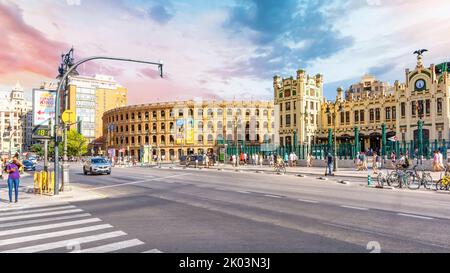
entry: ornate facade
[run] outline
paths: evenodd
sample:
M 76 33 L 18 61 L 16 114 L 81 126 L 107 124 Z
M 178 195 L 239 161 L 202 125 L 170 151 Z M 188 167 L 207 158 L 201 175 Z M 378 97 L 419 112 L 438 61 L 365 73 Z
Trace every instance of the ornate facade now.
M 240 145 L 258 145 L 264 143 L 271 143 L 277 138 L 274 107 L 272 102 L 206 101 L 184 101 L 180 102 L 154 103 L 122 107 L 107 111 L 103 116 L 103 134 L 105 141 L 104 149 L 107 149 L 110 156 L 130 156 L 141 160 L 146 149 L 150 149 L 150 155 L 156 155 L 165 160 L 178 160 L 181 155 L 200 154 L 211 152 L 219 154 L 220 148 L 227 144 L 233 145 L 238 138 Z
M 275 105 L 279 105 L 281 109 L 280 122 L 280 136 L 285 138 L 283 143 L 288 145 L 294 131 L 300 136 L 297 140 L 297 144 L 319 144 L 328 142 L 329 130 L 336 131 L 337 143 L 355 144 L 355 135 L 359 135 L 359 150 L 380 150 L 382 144 L 383 132 L 390 143 L 389 139 L 395 140 L 399 143 L 412 143 L 411 149 L 417 149 L 418 133 L 422 131 L 422 140 L 425 145 L 435 142 L 440 144 L 446 140 L 450 140 L 449 124 L 450 120 L 450 81 L 449 77 L 450 63 L 445 63 L 438 65 L 432 64 L 428 67 L 423 66 L 422 52 L 418 55 L 417 66 L 412 70 L 406 69 L 404 84 L 397 81 L 392 86 L 387 83 L 378 81 L 372 76 L 366 74 L 360 82 L 352 85 L 345 91 L 338 87 L 336 101 L 326 101 L 321 94 L 321 77 L 316 76 L 313 81 L 310 77 L 305 77 L 302 69 L 298 72 L 297 79 L 281 79 L 278 75 L 274 77 Z M 308 102 L 312 104 L 317 102 L 319 107 L 315 124 L 312 116 L 305 121 L 301 111 Z M 286 110 L 286 102 L 297 103 L 297 109 Z M 313 97 L 309 96 L 308 88 L 317 91 L 318 96 Z M 302 138 L 302 132 L 306 126 L 306 138 Z M 286 124 L 289 119 L 287 115 L 291 115 L 290 123 Z M 292 122 L 292 115 L 297 120 Z

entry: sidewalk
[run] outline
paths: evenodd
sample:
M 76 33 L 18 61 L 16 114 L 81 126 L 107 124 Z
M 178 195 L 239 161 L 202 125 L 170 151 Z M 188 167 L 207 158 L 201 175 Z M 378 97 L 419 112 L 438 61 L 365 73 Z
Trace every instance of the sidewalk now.
M 348 178 L 358 178 L 366 180 L 369 174 L 374 179 L 378 174 L 373 174 L 373 170 L 369 168 L 369 170 L 365 171 L 358 171 L 353 168 L 338 168 L 338 170 L 333 177 Z M 286 167 L 286 174 L 301 175 L 321 176 L 325 176 L 325 167 Z M 263 167 L 259 166 L 247 165 L 246 166 L 242 165 L 236 168 L 228 164 L 227 165 L 219 164 L 221 165 L 212 166 L 208 169 L 236 170 L 240 171 L 265 172 L 274 172 L 274 168 L 264 165 Z M 442 174 L 438 172 L 429 172 L 434 180 L 439 180 Z M 383 169 L 379 171 L 385 173 L 389 170 Z M 181 168 L 184 166 L 177 165 L 176 168 Z M 200 167 L 204 169 L 204 166 Z
M 2 182 L 0 185 L 0 210 L 3 208 L 21 208 L 45 206 L 53 206 L 69 202 L 95 200 L 105 198 L 105 196 L 99 194 L 77 185 L 71 184 L 70 187 L 70 191 L 62 192 L 57 196 L 53 196 L 46 194 L 37 194 L 33 193 L 33 177 L 30 175 L 21 176 L 21 181 L 19 191 L 19 203 L 9 203 L 8 190 L 6 182 Z

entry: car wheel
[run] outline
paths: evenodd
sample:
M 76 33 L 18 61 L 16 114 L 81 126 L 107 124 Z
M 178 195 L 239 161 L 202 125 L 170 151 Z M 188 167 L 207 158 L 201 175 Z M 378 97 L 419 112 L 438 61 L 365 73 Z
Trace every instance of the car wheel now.
M 85 168 L 83 166 L 83 171 L 84 175 L 87 175 L 87 172 Z
M 92 170 L 92 168 L 90 168 L 90 175 L 93 175 L 94 174 Z

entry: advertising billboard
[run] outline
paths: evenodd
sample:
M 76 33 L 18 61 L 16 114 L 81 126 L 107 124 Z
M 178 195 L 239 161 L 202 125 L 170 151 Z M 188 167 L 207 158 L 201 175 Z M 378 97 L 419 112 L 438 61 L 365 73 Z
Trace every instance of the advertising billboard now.
M 193 118 L 188 118 L 186 124 L 186 144 L 194 144 L 194 134 L 195 136 L 194 129 L 194 122 Z
M 51 90 L 37 89 L 33 89 L 33 126 L 48 126 L 50 117 L 54 121 L 55 113 L 55 106 L 56 92 Z

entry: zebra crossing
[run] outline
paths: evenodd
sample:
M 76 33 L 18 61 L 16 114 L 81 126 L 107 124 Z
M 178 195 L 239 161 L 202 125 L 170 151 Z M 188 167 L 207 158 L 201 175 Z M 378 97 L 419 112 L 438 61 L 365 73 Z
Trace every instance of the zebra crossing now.
M 0 253 L 35 253 L 39 252 L 62 253 L 108 253 L 115 252 L 138 253 L 162 253 L 158 249 L 154 249 L 145 248 L 146 244 L 138 239 L 133 238 L 123 231 L 115 229 L 111 224 L 105 223 L 100 219 L 81 209 L 67 203 L 58 203 L 60 204 L 33 206 L 10 206 L 6 208 L 0 208 Z

